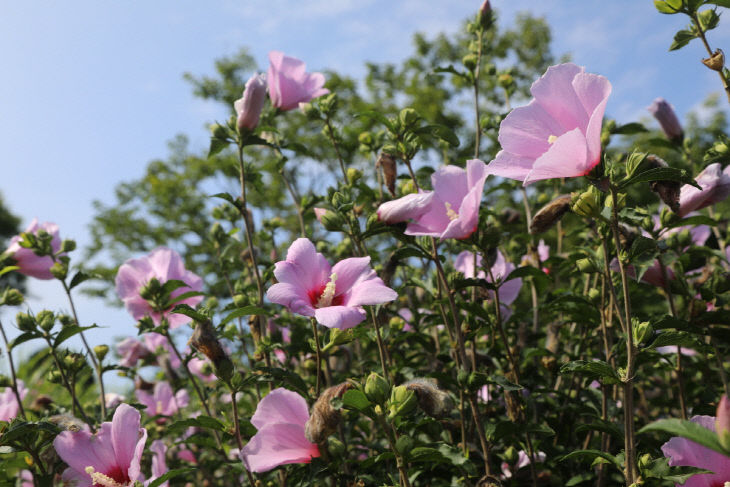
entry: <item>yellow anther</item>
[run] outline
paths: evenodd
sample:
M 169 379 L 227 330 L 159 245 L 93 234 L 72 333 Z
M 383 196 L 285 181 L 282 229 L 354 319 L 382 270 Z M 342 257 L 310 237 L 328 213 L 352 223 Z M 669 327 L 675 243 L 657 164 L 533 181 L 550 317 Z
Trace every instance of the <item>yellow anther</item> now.
M 548 142 L 551 144 L 555 142 L 555 139 L 556 141 L 558 137 L 554 135 L 550 135 L 548 138 Z
M 336 273 L 330 274 L 330 278 L 323 291 L 317 303 L 317 307 L 320 308 L 331 306 L 332 301 L 335 295 L 336 289 L 336 281 L 337 277 Z
M 92 481 L 92 485 L 96 486 L 107 487 L 124 487 L 123 485 L 117 482 L 113 479 L 102 473 L 98 472 L 91 466 L 87 466 L 84 471 L 90 476 Z
M 458 214 L 453 210 L 452 206 L 449 202 L 445 202 L 445 205 L 447 212 L 446 212 L 449 219 L 452 221 L 456 220 L 458 218 Z

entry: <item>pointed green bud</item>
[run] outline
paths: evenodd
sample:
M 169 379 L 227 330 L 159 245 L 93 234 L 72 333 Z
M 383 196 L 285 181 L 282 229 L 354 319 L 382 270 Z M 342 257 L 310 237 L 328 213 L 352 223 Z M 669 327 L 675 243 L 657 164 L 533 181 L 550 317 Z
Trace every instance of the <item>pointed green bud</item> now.
M 23 303 L 24 297 L 22 293 L 16 289 L 12 288 L 7 288 L 4 292 L 0 298 L 0 305 L 17 306 Z
M 390 385 L 383 377 L 373 371 L 366 380 L 364 391 L 369 400 L 377 404 L 384 404 L 387 399 L 390 392 Z
M 418 402 L 415 393 L 412 391 L 407 389 L 404 385 L 394 387 L 391 391 L 391 395 L 389 403 L 389 419 L 392 419 L 412 413 L 418 407 Z
M 653 328 L 651 324 L 647 321 L 648 322 L 641 322 L 637 324 L 634 324 L 633 330 L 634 334 L 634 340 L 637 345 L 647 341 L 653 334 Z
M 104 360 L 109 351 L 109 346 L 105 345 L 98 345 L 93 348 L 95 354 L 97 358 L 100 362 Z
M 360 179 L 362 178 L 363 174 L 359 169 L 353 168 L 348 168 L 346 172 L 348 183 L 352 184 L 356 182 Z
M 345 219 L 338 213 L 328 210 L 321 216 L 321 222 L 325 229 L 329 231 L 342 231 L 345 225 Z
M 36 320 L 38 324 L 44 331 L 49 332 L 53 327 L 55 323 L 55 316 L 51 311 L 47 310 L 41 310 L 36 316 Z
M 581 216 L 588 218 L 594 218 L 600 215 L 601 203 L 601 195 L 599 190 L 592 185 L 588 190 L 580 194 L 576 197 L 574 197 L 572 205 L 572 211 Z
M 16 323 L 18 327 L 21 331 L 34 331 L 36 328 L 36 320 L 30 315 L 26 313 L 21 312 L 16 314 Z

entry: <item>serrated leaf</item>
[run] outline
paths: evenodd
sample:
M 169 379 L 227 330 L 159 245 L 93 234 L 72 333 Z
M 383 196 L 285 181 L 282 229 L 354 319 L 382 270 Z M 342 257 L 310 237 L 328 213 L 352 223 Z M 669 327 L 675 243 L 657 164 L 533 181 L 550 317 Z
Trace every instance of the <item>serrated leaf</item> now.
M 94 278 L 95 276 L 91 274 L 88 274 L 82 271 L 78 271 L 71 280 L 69 284 L 69 289 L 72 289 L 87 280 Z
M 216 137 L 211 137 L 208 155 L 207 157 L 210 158 L 219 153 L 227 147 L 231 143 L 227 140 L 220 139 Z
M 688 439 L 719 453 L 727 455 L 727 452 L 723 449 L 715 432 L 705 428 L 701 425 L 690 421 L 673 418 L 671 419 L 662 419 L 645 426 L 638 431 L 638 434 L 660 431 Z
M 393 132 L 393 125 L 387 117 L 381 113 L 373 110 L 374 111 L 367 111 L 361 112 L 356 115 L 358 117 L 363 117 L 371 119 L 378 122 L 387 127 L 389 131 Z
M 297 374 L 289 370 L 275 367 L 257 367 L 256 370 L 261 371 L 268 375 L 275 380 L 289 385 L 305 395 L 307 394 L 308 387 L 302 378 Z
M 630 123 L 618 126 L 614 128 L 611 132 L 613 134 L 624 135 L 628 135 L 646 132 L 648 131 L 642 124 L 634 122 L 635 123 Z
M 577 450 L 558 458 L 559 461 L 564 461 L 574 459 L 588 458 L 592 460 L 596 458 L 602 458 L 606 460 L 620 470 L 623 468 L 622 463 L 618 461 L 616 457 L 605 452 L 598 450 Z
M 204 322 L 208 320 L 209 318 L 186 304 L 178 304 L 169 312 L 176 314 L 181 314 L 187 316 L 196 321 Z
M 189 418 L 174 422 L 165 429 L 171 434 L 176 434 L 186 430 L 188 427 L 196 427 L 224 432 L 226 428 L 222 422 L 217 419 L 204 415 L 200 415 L 194 418 Z
M 167 481 L 171 479 L 196 470 L 195 468 L 189 467 L 182 468 L 174 469 L 168 471 L 161 476 L 151 481 L 147 487 L 158 487 Z
M 621 190 L 633 184 L 656 181 L 675 181 L 691 185 L 699 189 L 702 189 L 689 174 L 687 171 L 681 169 L 669 167 L 662 167 L 658 168 L 653 168 L 635 175 L 619 184 L 618 190 Z
M 509 281 L 513 279 L 527 277 L 531 277 L 535 279 L 535 281 L 540 281 L 544 283 L 549 283 L 551 279 L 544 271 L 533 266 L 523 266 L 517 268 L 508 274 L 506 278 L 501 282 L 503 283 Z
M 346 391 L 342 398 L 343 406 L 363 412 L 367 411 L 370 407 L 371 403 L 362 391 L 355 389 L 351 389 Z
M 238 308 L 230 313 L 220 322 L 220 326 L 224 325 L 234 319 L 245 316 L 254 315 L 269 315 L 268 311 L 262 308 L 253 305 L 243 306 L 245 307 Z
M 712 4 L 721 7 L 729 8 L 730 10 L 730 0 L 706 0 L 705 4 Z
M 707 216 L 701 215 L 697 215 L 674 221 L 664 226 L 667 228 L 672 228 L 691 225 L 694 226 L 702 225 L 715 226 L 718 224 L 715 220 Z
M 654 0 L 654 5 L 658 12 L 665 14 L 675 14 L 679 12 L 679 10 L 673 8 L 669 5 L 663 0 Z
M 14 339 L 12 341 L 9 346 L 9 349 L 12 349 L 20 344 L 37 338 L 41 338 L 41 336 L 38 332 L 30 331 L 29 332 L 25 332 L 21 334 Z
M 658 334 L 653 342 L 648 347 L 655 349 L 655 348 L 667 346 L 677 346 L 695 348 L 699 346 L 700 344 L 695 336 L 687 332 L 681 331 L 665 331 Z
M 498 385 L 505 390 L 510 391 L 522 390 L 524 387 L 518 384 L 512 382 L 506 379 L 506 377 L 499 375 L 492 375 L 487 378 L 487 382 L 493 384 Z
M 608 363 L 601 361 L 593 361 L 576 360 L 567 363 L 561 366 L 560 371 L 561 374 L 574 373 L 581 373 L 593 378 L 601 379 L 604 384 L 610 384 L 619 382 L 619 377 L 612 367 Z
M 56 348 L 65 341 L 73 336 L 89 329 L 98 328 L 96 324 L 89 326 L 85 327 L 81 327 L 77 325 L 72 325 L 63 327 L 60 332 L 56 336 L 54 342 L 54 348 Z
M 669 51 L 677 50 L 683 47 L 689 43 L 693 39 L 698 36 L 692 32 L 688 30 L 680 30 L 675 34 L 673 42 L 670 46 Z

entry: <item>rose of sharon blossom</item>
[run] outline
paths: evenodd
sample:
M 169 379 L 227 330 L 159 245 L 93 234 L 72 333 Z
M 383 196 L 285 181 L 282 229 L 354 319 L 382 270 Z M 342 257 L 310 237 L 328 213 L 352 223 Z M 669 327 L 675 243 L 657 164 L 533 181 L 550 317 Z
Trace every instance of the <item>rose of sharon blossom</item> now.
M 258 473 L 268 471 L 278 466 L 293 463 L 309 463 L 312 458 L 319 457 L 320 453 L 317 445 L 308 441 L 305 436 L 305 424 L 309 418 L 309 413 L 306 401 L 298 394 L 283 388 L 277 388 L 264 397 L 258 405 L 250 422 L 259 430 L 241 451 L 241 457 L 244 464 L 249 471 Z
M 476 277 L 493 283 L 492 277 L 499 282 L 506 277 L 516 268 L 514 264 L 507 262 L 502 253 L 497 250 L 497 257 L 489 275 L 481 268 L 482 262 L 481 255 L 476 255 L 476 266 L 478 270 Z M 518 297 L 522 284 L 521 278 L 517 278 L 506 282 L 499 288 L 498 294 L 500 299 L 500 303 L 504 305 L 510 305 Z M 464 251 L 457 255 L 454 265 L 455 269 L 463 274 L 467 278 L 474 278 L 474 260 L 475 254 L 472 252 Z
M 317 252 L 312 242 L 305 238 L 299 238 L 288 248 L 286 260 L 275 263 L 274 275 L 279 282 L 268 289 L 267 296 L 270 301 L 288 307 L 292 313 L 316 318 L 317 322 L 329 328 L 349 329 L 365 320 L 366 314 L 362 306 L 381 304 L 397 299 L 397 293 L 388 287 L 383 282 L 370 267 L 370 257 L 344 259 L 331 267 L 322 254 Z
M 683 218 L 689 213 L 706 207 L 725 200 L 730 194 L 730 166 L 723 171 L 720 163 L 714 163 L 709 165 L 695 178 L 697 183 L 701 186 L 701 190 L 688 184 L 683 185 L 680 191 L 679 203 L 680 207 L 678 215 Z
M 659 123 L 662 130 L 668 139 L 681 141 L 683 137 L 683 129 L 674 111 L 674 107 L 663 98 L 657 98 L 647 109 L 655 118 Z
M 302 103 L 329 93 L 324 87 L 325 79 L 323 73 L 307 73 L 305 63 L 298 59 L 287 56 L 278 51 L 270 51 L 269 56 L 270 64 L 267 75 L 269 94 L 273 106 L 284 111 L 291 110 L 298 107 Z
M 526 106 L 514 109 L 501 123 L 498 138 L 502 149 L 487 167 L 487 173 L 520 181 L 525 185 L 544 179 L 585 176 L 599 163 L 601 156 L 601 144 L 600 137 L 603 117 L 608 97 L 611 92 L 611 84 L 605 77 L 585 72 L 583 68 L 571 63 L 548 67 L 547 72 L 530 87 L 534 99 Z
M 140 462 L 147 437 L 147 430 L 140 427 L 140 412 L 126 404 L 121 404 L 115 411 L 112 422 L 104 422 L 95 435 L 85 431 L 64 431 L 55 438 L 53 445 L 60 458 L 70 466 L 63 473 L 63 480 L 77 487 L 92 487 L 92 485 L 128 487 L 144 478 L 140 471 Z
M 171 416 L 178 412 L 179 409 L 187 406 L 189 402 L 189 395 L 185 389 L 181 389 L 174 394 L 169 382 L 156 382 L 152 393 L 142 390 L 136 390 L 135 394 L 139 402 L 147 406 L 146 413 L 150 416 L 160 415 L 167 416 Z
M 169 314 L 169 309 L 160 311 L 153 309 L 152 305 L 140 295 L 141 290 L 153 279 L 157 279 L 161 285 L 170 280 L 179 280 L 184 282 L 189 286 L 178 288 L 170 294 L 172 298 L 191 291 L 202 291 L 202 279 L 194 273 L 185 269 L 183 261 L 178 253 L 166 247 L 158 247 L 146 256 L 136 259 L 130 259 L 120 266 L 115 280 L 117 293 L 124 303 L 126 308 L 137 321 L 149 315 L 156 324 L 160 324 L 164 316 L 172 329 L 189 322 L 190 318 L 181 314 Z M 203 296 L 191 296 L 175 304 L 187 304 L 193 307 L 202 301 Z
M 167 450 L 166 446 L 162 440 L 155 440 L 150 444 L 150 449 L 153 453 L 151 466 L 152 476 L 146 484 L 151 482 L 167 473 L 168 469 L 165 458 Z M 168 487 L 169 482 L 163 482 L 160 487 Z
M 469 237 L 477 228 L 482 193 L 487 174 L 485 164 L 477 159 L 467 161 L 466 170 L 450 165 L 441 168 L 431 175 L 433 191 L 407 195 L 399 199 L 381 204 L 377 211 L 378 218 L 386 223 L 409 222 L 405 232 L 408 235 L 417 235 L 438 237 L 442 239 L 451 238 L 463 239 Z
M 258 125 L 261 112 L 265 103 L 267 86 L 265 78 L 262 74 L 255 73 L 247 82 L 241 99 L 235 100 L 234 106 L 237 116 L 237 125 L 239 130 L 253 130 Z
M 679 437 L 673 437 L 661 447 L 664 456 L 669 458 L 669 466 L 690 466 L 697 467 L 714 472 L 713 474 L 699 474 L 691 476 L 683 485 L 687 487 L 706 487 L 723 486 L 725 482 L 730 480 L 730 462 L 727 457 L 722 454 L 709 449 L 687 439 Z M 694 416 L 689 420 L 715 432 L 715 418 L 710 416 Z
M 18 267 L 18 272 L 31 277 L 44 280 L 49 280 L 54 278 L 50 271 L 50 269 L 54 263 L 50 256 L 37 256 L 32 249 L 21 247 L 20 242 L 22 239 L 19 234 L 11 238 L 10 244 L 5 252 L 13 257 Z M 37 219 L 33 219 L 31 223 L 26 229 L 24 233 L 38 234 L 39 230 L 43 230 L 52 236 L 51 247 L 54 253 L 59 251 L 61 246 L 61 239 L 59 233 L 59 227 L 55 223 L 45 222 L 39 224 Z
M 0 421 L 10 421 L 18 415 L 20 407 L 18 403 L 17 398 L 11 387 L 6 387 L 4 392 L 0 393 Z M 25 398 L 27 391 L 22 380 L 18 380 L 16 384 L 21 401 Z

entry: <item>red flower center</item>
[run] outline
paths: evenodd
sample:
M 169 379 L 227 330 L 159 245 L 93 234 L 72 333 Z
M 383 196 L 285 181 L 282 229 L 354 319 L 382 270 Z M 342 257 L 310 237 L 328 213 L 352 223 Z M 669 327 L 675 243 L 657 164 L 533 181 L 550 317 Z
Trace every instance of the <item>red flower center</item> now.
M 319 286 L 308 291 L 307 293 L 311 306 L 315 308 L 319 308 L 319 302 L 326 288 L 326 283 Z M 328 306 L 341 306 L 343 303 L 343 295 L 337 295 L 332 297 L 331 304 Z
M 124 471 L 118 466 L 115 466 L 105 474 L 116 482 L 122 485 L 128 484 L 132 480 L 128 477 L 128 473 Z

